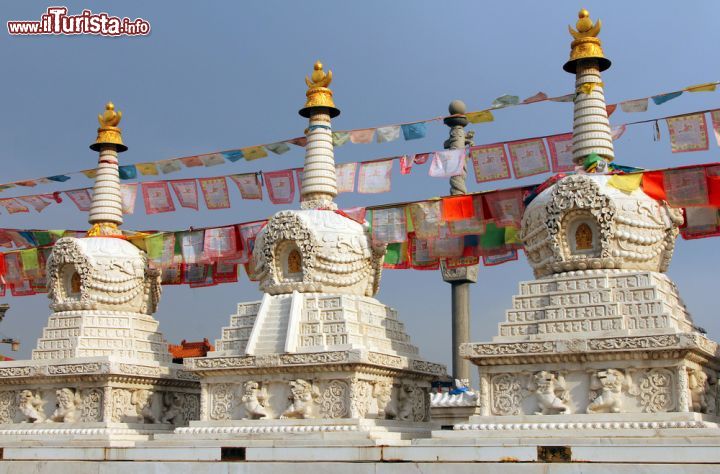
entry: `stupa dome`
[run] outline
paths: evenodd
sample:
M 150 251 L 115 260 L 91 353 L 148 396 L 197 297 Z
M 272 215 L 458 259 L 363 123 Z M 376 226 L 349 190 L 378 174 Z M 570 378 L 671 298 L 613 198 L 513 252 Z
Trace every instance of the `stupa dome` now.
M 609 175 L 597 174 L 578 174 L 563 178 L 539 194 L 527 207 L 522 220 L 521 237 L 525 244 L 525 252 L 536 277 L 576 270 L 597 269 L 621 269 L 665 272 L 670 263 L 679 226 L 683 221 L 681 212 L 651 198 L 639 188 L 629 193 L 608 185 Z
M 48 283 L 51 308 L 55 311 L 82 310 L 109 310 L 152 314 L 156 309 L 160 296 L 161 289 L 158 272 L 148 268 L 146 254 L 126 240 L 110 237 L 90 237 L 81 239 L 68 237 L 57 240 L 48 263 Z
M 378 292 L 385 247 L 373 248 L 368 231 L 365 226 L 339 213 L 329 210 L 288 210 L 276 213 L 258 235 L 253 252 L 255 278 L 260 280 L 260 290 L 271 295 L 291 293 L 295 291 L 302 293 L 319 292 L 373 296 Z

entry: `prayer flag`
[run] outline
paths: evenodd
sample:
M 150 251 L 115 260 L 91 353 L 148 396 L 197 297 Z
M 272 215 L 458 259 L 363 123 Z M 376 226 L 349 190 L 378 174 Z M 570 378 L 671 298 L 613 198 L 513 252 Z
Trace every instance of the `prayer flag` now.
M 118 170 L 120 179 L 123 180 L 133 179 L 137 177 L 137 168 L 133 165 L 127 165 L 125 166 L 119 166 Z
M 362 207 L 354 207 L 352 208 L 347 208 L 340 211 L 335 211 L 340 213 L 348 218 L 353 220 L 361 224 L 365 223 L 366 208 Z
M 406 242 L 389 243 L 385 254 L 383 267 L 390 269 L 405 269 L 409 267 L 408 254 L 408 243 Z
M 491 106 L 493 109 L 516 105 L 519 104 L 519 96 L 507 95 L 507 94 L 497 98 L 492 102 Z
M 71 179 L 69 176 L 63 175 L 57 175 L 53 176 L 47 177 L 48 180 L 58 182 L 64 182 Z
M 720 207 L 720 166 L 715 166 L 705 167 L 707 181 L 708 191 L 710 206 Z
M 261 146 L 256 146 L 252 147 L 248 147 L 241 150 L 245 159 L 248 161 L 250 161 L 266 157 L 268 156 L 266 150 Z
M 449 269 L 456 268 L 471 266 L 479 264 L 479 257 L 475 256 L 464 256 L 462 257 L 452 257 L 444 259 L 444 266 Z
M 212 272 L 213 270 L 212 278 L 215 283 L 229 283 L 238 281 L 238 264 L 230 262 L 218 261 L 213 266 Z
M 354 192 L 355 186 L 355 179 L 357 167 L 357 163 L 348 163 L 344 164 L 336 165 L 336 181 L 338 193 Z
M 375 129 L 362 129 L 360 130 L 354 130 L 350 132 L 350 141 L 355 144 L 365 144 L 373 142 L 373 137 L 375 133 Z
M 262 187 L 257 173 L 249 173 L 245 174 L 230 175 L 230 179 L 237 185 L 243 199 L 254 200 L 262 200 Z
M 462 236 L 456 237 L 451 235 L 448 228 L 445 226 L 441 226 L 438 238 L 432 239 L 428 241 L 429 251 L 429 256 L 439 258 L 458 257 L 462 256 L 464 248 L 464 237 Z
M 439 267 L 439 258 L 430 257 L 428 241 L 426 240 L 415 238 L 411 238 L 409 242 L 410 260 L 410 264 L 413 269 L 420 270 L 437 270 Z
M 644 192 L 649 196 L 657 200 L 665 200 L 666 196 L 664 184 L 664 175 L 662 171 L 654 171 L 650 172 L 644 172 L 642 175 L 642 187 Z
M 633 173 L 631 174 L 618 174 L 610 176 L 608 180 L 608 185 L 620 190 L 626 193 L 631 193 L 640 187 L 643 177 L 643 173 Z
M 414 164 L 418 165 L 422 165 L 426 163 L 429 159 L 431 154 L 429 153 L 420 153 L 422 154 L 418 154 L 414 155 L 414 159 L 413 160 Z
M 720 146 L 720 109 L 710 112 L 715 136 L 718 146 Z
M 573 102 L 575 93 L 571 93 L 566 95 L 554 97 L 548 99 L 549 101 L 558 102 Z
M 716 90 L 717 83 L 716 82 L 712 82 L 710 83 L 699 84 L 697 85 L 691 86 L 685 89 L 686 91 L 691 92 L 712 92 Z
M 196 231 L 180 232 L 180 241 L 181 251 L 184 263 L 189 264 L 199 263 L 205 259 L 203 259 L 204 237 L 204 231 L 200 230 Z
M 288 140 L 285 142 L 301 147 L 305 147 L 307 143 L 307 138 L 303 136 L 304 137 L 299 137 Z
M 377 209 L 373 210 L 372 217 L 372 237 L 374 243 L 383 243 L 402 242 L 407 240 L 406 218 L 404 206 L 399 208 Z
M 191 287 L 211 286 L 212 282 L 207 279 L 212 276 L 210 272 L 211 268 L 211 265 L 196 263 L 185 263 L 183 270 L 183 282 L 191 285 Z
M 247 223 L 238 225 L 238 228 L 240 236 L 241 246 L 241 254 L 238 263 L 246 263 L 250 260 L 254 247 L 255 240 L 257 235 L 267 223 L 267 221 L 256 221 L 258 222 Z
M 21 281 L 10 286 L 12 296 L 25 296 L 34 295 L 35 293 L 29 280 L 26 279 Z
M 530 97 L 525 99 L 522 103 L 525 104 L 529 104 L 549 99 L 548 98 L 548 97 L 545 93 L 541 92 L 538 92 L 538 93 Z
M 400 126 L 389 126 L 385 127 L 380 127 L 376 129 L 377 137 L 377 142 L 380 143 L 390 142 L 398 139 L 400 135 Z
M 280 155 L 285 153 L 290 150 L 290 148 L 287 143 L 283 142 L 278 142 L 271 144 L 265 145 L 265 148 L 275 154 L 276 154 Z
M 158 175 L 159 173 L 158 169 L 155 163 L 140 163 L 135 165 L 137 169 L 141 174 L 145 176 L 152 175 Z
M 410 174 L 414 161 L 415 155 L 403 155 L 400 159 L 400 169 L 401 175 L 405 175 Z
M 225 163 L 222 153 L 213 153 L 215 154 L 203 155 L 200 158 L 203 163 L 205 167 L 210 167 L 220 165 Z
M 660 105 L 666 102 L 678 97 L 682 95 L 683 91 L 675 91 L 677 92 L 666 93 L 668 94 L 663 94 L 651 97 L 653 101 L 656 105 Z
M 303 172 L 303 168 L 296 168 L 294 169 L 293 169 L 297 183 L 298 194 L 299 193 L 302 197 L 302 188 Z
M 441 202 L 437 200 L 431 201 L 417 202 L 408 205 L 408 211 L 414 231 L 417 237 L 424 240 L 438 237 L 441 220 Z
M 385 160 L 376 162 L 362 163 L 359 170 L 358 189 L 359 193 L 369 194 L 389 192 L 391 189 L 391 176 L 393 160 Z
M 86 212 L 90 210 L 92 201 L 90 193 L 88 188 L 83 189 L 73 190 L 69 191 L 65 191 L 65 193 L 75 204 L 80 211 Z
M 145 245 L 147 253 L 147 258 L 154 260 L 159 260 L 163 255 L 163 250 L 164 234 L 158 233 L 145 237 Z
M 97 169 L 93 168 L 94 169 L 90 169 L 81 171 L 87 178 L 91 179 L 95 179 L 97 175 Z
M 685 222 L 681 229 L 681 234 L 684 239 L 695 239 L 720 235 L 720 220 L 717 207 L 690 207 L 685 209 Z
M 163 285 L 178 285 L 182 283 L 184 279 L 183 271 L 185 266 L 180 262 L 173 262 L 166 266 L 162 267 L 161 280 Z
M 30 276 L 34 274 L 39 268 L 39 263 L 38 252 L 37 248 L 28 249 L 20 251 L 20 255 L 22 264 L 22 269 L 26 276 Z
M 487 255 L 483 255 L 483 266 L 492 266 L 501 264 L 509 261 L 513 261 L 518 259 L 518 254 L 517 250 L 512 249 L 501 253 L 496 253 Z
M 402 130 L 405 141 L 410 140 L 419 139 L 425 137 L 427 132 L 426 129 L 426 124 L 423 122 L 417 122 L 419 123 L 405 124 L 401 125 Z
M 647 110 L 648 104 L 648 98 L 644 98 L 640 99 L 622 102 L 620 104 L 622 111 L 627 113 L 644 112 Z
M 563 172 L 572 171 L 576 168 L 572 158 L 572 133 L 567 133 L 558 135 L 547 137 L 547 142 L 550 152 L 552 167 L 552 171 L 556 173 Z
M 666 196 L 666 200 L 672 207 L 709 206 L 709 199 L 705 169 L 700 167 L 664 171 L 664 184 Z
M 214 261 L 218 259 L 226 259 L 235 257 L 237 254 L 236 230 L 234 226 L 206 229 L 204 237 L 204 254 L 205 258 Z
M 494 221 L 497 226 L 508 226 L 513 225 L 520 228 L 522 216 L 524 209 L 522 194 L 520 189 L 513 190 L 495 191 L 483 195 L 490 213 L 490 218 Z
M 147 214 L 152 214 L 175 211 L 175 209 L 170 193 L 167 182 L 146 182 L 141 184 L 144 203 Z
M 195 210 L 199 209 L 198 203 L 199 199 L 198 196 L 197 181 L 194 179 L 183 179 L 181 180 L 172 180 L 170 183 L 181 206 L 185 208 L 190 208 Z
M 226 209 L 230 207 L 229 193 L 225 177 L 215 177 L 213 178 L 202 178 L 198 179 L 208 211 L 209 210 Z
M 192 156 L 190 157 L 180 158 L 180 160 L 187 168 L 203 166 L 203 162 L 199 156 Z
M 483 123 L 490 122 L 494 121 L 494 116 L 490 110 L 485 110 L 483 111 L 479 111 L 467 113 L 466 116 L 467 120 L 472 123 Z
M 456 149 L 443 151 L 433 152 L 433 158 L 429 170 L 429 176 L 439 178 L 447 178 L 460 175 L 464 172 L 466 157 L 466 151 L 465 147 L 460 149 Z
M 168 174 L 182 170 L 180 164 L 177 160 L 171 159 L 167 160 L 157 161 L 157 165 L 160 171 L 164 174 Z
M 475 146 L 470 148 L 470 155 L 472 160 L 476 182 L 479 183 L 511 178 L 507 155 L 503 144 L 496 144 L 492 145 Z
M 610 104 L 606 105 L 606 113 L 609 118 L 617 109 L 617 104 Z
M 5 272 L 2 276 L 4 283 L 9 284 L 14 284 L 22 281 L 22 270 L 20 257 L 18 252 L 12 252 L 4 254 L 5 260 Z
M 668 118 L 666 120 L 670 136 L 672 153 L 680 152 L 699 151 L 708 150 L 708 139 L 707 128 L 704 114 L 697 114 Z
M 473 204 L 473 197 L 468 195 L 461 195 L 457 196 L 446 197 L 442 199 L 442 214 L 444 221 L 448 222 L 455 221 L 459 221 L 469 219 L 475 216 L 475 212 Z
M 242 151 L 240 150 L 231 150 L 229 151 L 225 151 L 221 152 L 222 156 L 227 160 L 233 163 L 237 162 L 238 161 L 244 157 Z M 287 145 L 285 145 L 288 149 Z
M 350 139 L 350 132 L 341 131 L 339 132 L 333 132 L 332 135 L 332 142 L 333 146 L 341 146 L 348 142 Z
M 455 236 L 466 235 L 477 235 L 485 232 L 485 222 L 483 206 L 483 200 L 482 195 L 472 195 L 472 205 L 474 213 L 472 217 L 450 222 L 448 222 L 448 228 L 451 234 Z
M 41 212 L 51 203 L 44 200 L 38 195 L 28 196 L 20 197 L 19 199 L 33 207 L 37 212 Z
M 611 134 L 613 141 L 617 140 L 625 133 L 626 129 L 626 125 L 619 125 L 621 126 L 613 127 L 611 130 Z
M 293 174 L 293 170 L 281 170 L 283 171 L 265 172 L 263 175 L 269 198 L 273 204 L 287 204 L 293 201 L 295 193 L 295 188 Z
M 529 139 L 508 143 L 508 147 L 513 168 L 515 175 L 518 179 L 543 173 L 551 171 L 544 143 L 542 139 Z
M 134 211 L 137 193 L 137 183 L 129 183 L 127 184 L 121 184 L 120 188 L 122 203 L 122 210 L 123 214 L 130 215 L 134 213 Z

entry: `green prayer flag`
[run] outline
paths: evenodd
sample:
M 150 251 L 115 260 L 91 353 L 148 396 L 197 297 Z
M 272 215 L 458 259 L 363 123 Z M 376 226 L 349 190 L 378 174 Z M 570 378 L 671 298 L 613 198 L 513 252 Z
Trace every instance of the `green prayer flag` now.
M 387 265 L 396 266 L 402 264 L 406 262 L 407 254 L 407 242 L 399 242 L 395 243 L 388 244 L 387 249 L 385 256 L 384 263 Z
M 485 233 L 480 236 L 480 246 L 483 248 L 490 249 L 502 247 L 505 245 L 505 228 L 501 227 L 497 227 L 495 223 L 489 223 L 486 225 L 486 229 Z
M 33 236 L 38 246 L 43 246 L 50 245 L 53 241 L 50 232 L 46 231 L 33 231 Z
M 164 234 L 155 234 L 145 238 L 145 242 L 147 251 L 148 258 L 154 259 L 158 259 L 162 257 L 163 251 L 163 246 Z
M 38 250 L 34 248 L 20 251 L 20 255 L 24 271 L 26 272 L 39 269 Z
M 505 244 L 520 244 L 522 243 L 520 239 L 517 234 L 518 234 L 518 229 L 513 226 L 509 226 L 505 228 Z

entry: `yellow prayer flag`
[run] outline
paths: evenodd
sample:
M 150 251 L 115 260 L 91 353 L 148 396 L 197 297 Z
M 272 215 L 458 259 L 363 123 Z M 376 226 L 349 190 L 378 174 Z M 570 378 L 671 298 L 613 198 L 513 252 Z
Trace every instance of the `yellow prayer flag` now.
M 712 92 L 716 90 L 717 84 L 718 83 L 712 82 L 710 83 L 699 84 L 697 85 L 691 86 L 685 89 L 686 91 L 691 92 Z
M 158 175 L 159 173 L 158 169 L 155 163 L 141 163 L 135 165 L 137 170 L 143 175 Z
M 631 193 L 640 187 L 641 182 L 643 174 L 641 173 L 632 173 L 634 174 L 616 175 L 612 175 L 608 181 L 608 185 L 616 188 L 622 191 L 627 193 Z
M 511 226 L 507 226 L 509 227 L 505 227 L 505 234 L 504 238 L 505 244 L 522 244 L 522 242 L 517 234 L 518 234 L 518 228 Z
M 86 177 L 90 179 L 94 179 L 97 175 L 97 170 L 95 169 L 90 169 L 88 170 L 81 171 Z
M 247 161 L 251 161 L 256 159 L 263 158 L 268 156 L 266 150 L 261 146 L 256 146 L 254 147 L 250 147 L 241 149 L 243 156 Z
M 472 123 L 477 123 L 490 122 L 494 121 L 493 114 L 488 110 L 483 110 L 485 111 L 471 112 L 466 114 L 467 119 Z
M 584 83 L 579 86 L 578 91 L 586 95 L 587 95 L 591 94 L 595 87 L 603 87 L 605 83 L 599 82 L 601 83 L 589 82 L 588 83 Z

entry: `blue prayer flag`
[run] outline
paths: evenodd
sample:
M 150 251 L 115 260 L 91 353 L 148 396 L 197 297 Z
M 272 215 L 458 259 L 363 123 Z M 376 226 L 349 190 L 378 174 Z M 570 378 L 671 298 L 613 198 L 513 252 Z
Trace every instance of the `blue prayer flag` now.
M 652 98 L 653 102 L 657 105 L 660 105 L 679 96 L 684 92 L 680 91 L 676 91 L 678 92 L 673 92 L 671 93 L 654 96 Z
M 406 140 L 410 140 L 422 138 L 426 136 L 426 125 L 423 121 L 418 123 L 406 124 L 401 126 L 405 141 Z
M 63 175 L 55 175 L 57 176 L 51 176 L 46 178 L 49 180 L 59 182 L 64 182 L 71 179 L 69 176 Z
M 234 150 L 236 151 L 231 151 L 221 152 L 224 157 L 224 158 L 231 162 L 236 162 L 243 158 L 243 152 L 239 150 Z
M 121 180 L 133 179 L 137 177 L 137 170 L 135 165 L 127 165 L 123 166 L 119 166 L 119 176 Z

